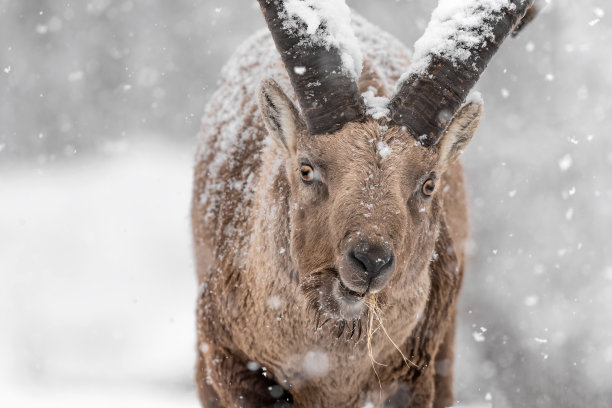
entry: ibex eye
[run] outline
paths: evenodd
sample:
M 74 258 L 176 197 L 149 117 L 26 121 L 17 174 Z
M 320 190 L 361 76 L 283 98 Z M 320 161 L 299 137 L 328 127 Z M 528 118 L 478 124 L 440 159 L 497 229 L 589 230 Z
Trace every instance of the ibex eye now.
M 300 168 L 300 173 L 302 181 L 306 183 L 311 183 L 314 179 L 314 171 L 312 167 L 308 165 L 301 165 Z
M 422 187 L 422 193 L 426 196 L 428 197 L 432 195 L 434 191 L 435 187 L 435 183 L 433 179 L 429 177 L 425 182 Z

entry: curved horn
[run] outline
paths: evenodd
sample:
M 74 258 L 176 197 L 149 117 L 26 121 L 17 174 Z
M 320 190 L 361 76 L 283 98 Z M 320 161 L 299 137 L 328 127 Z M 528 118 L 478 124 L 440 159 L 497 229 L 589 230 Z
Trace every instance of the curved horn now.
M 285 6 L 291 0 L 258 0 L 266 21 L 278 50 L 286 67 L 309 131 L 313 134 L 333 133 L 349 121 L 362 121 L 365 117 L 365 110 L 363 101 L 359 93 L 356 80 L 360 74 L 353 66 L 362 64 L 360 60 L 356 61 L 350 56 L 343 55 L 337 46 L 322 43 L 306 32 L 313 28 L 298 20 L 290 19 Z M 317 37 L 320 38 L 319 34 L 330 34 L 324 22 L 316 28 Z M 347 68 L 348 61 L 354 65 Z M 309 8 L 304 3 L 303 8 Z
M 453 116 L 463 103 L 472 88 L 503 41 L 532 5 L 535 0 L 440 0 L 438 7 L 432 14 L 432 18 L 424 34 L 415 45 L 414 60 L 408 72 L 404 74 L 390 103 L 391 123 L 407 127 L 424 145 L 436 145 Z

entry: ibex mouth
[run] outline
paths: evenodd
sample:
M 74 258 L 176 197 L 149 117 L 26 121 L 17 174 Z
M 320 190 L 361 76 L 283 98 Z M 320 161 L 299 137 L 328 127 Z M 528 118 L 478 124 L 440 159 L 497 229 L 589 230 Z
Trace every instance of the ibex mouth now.
M 354 300 L 360 300 L 364 298 L 365 294 L 353 291 L 344 285 L 340 279 L 338 279 L 339 284 L 338 285 L 339 292 L 344 296 L 346 297 L 355 298 Z
M 322 312 L 329 317 L 337 318 L 347 320 L 357 319 L 361 317 L 366 306 L 364 300 L 364 294 L 353 291 L 346 287 L 341 281 L 338 271 L 334 268 L 327 268 L 311 274 L 310 279 L 302 281 L 301 288 L 308 298 L 309 306 L 315 311 Z
M 364 303 L 365 294 L 353 291 L 344 285 L 339 277 L 338 277 L 334 283 L 332 291 L 337 303 L 338 311 L 344 319 L 355 319 L 361 316 L 365 307 L 365 301 Z

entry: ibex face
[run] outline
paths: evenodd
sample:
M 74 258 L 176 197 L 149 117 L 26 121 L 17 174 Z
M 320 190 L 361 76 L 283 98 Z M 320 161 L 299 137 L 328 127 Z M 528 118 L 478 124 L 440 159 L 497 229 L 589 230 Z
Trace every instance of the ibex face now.
M 299 273 L 301 286 L 310 302 L 309 306 L 332 317 L 347 319 L 357 319 L 366 307 L 366 299 L 396 298 L 414 282 L 422 281 L 434 249 L 441 206 L 436 185 L 447 167 L 455 160 L 471 139 L 480 118 L 481 103 L 468 103 L 459 111 L 436 147 L 424 146 L 404 127 L 386 124 L 386 119 L 348 122 L 339 130 L 329 134 L 311 135 L 295 107 L 275 82 L 268 80 L 261 87 L 259 102 L 264 122 L 277 147 L 278 153 L 285 161 L 286 175 L 291 187 L 291 253 Z

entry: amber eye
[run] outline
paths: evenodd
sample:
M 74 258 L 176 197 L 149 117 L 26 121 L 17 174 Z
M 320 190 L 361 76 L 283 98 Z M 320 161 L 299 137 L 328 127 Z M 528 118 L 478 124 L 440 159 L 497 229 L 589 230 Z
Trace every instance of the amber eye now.
M 431 179 L 426 180 L 422 187 L 422 192 L 424 195 L 429 197 L 430 196 L 433 194 L 435 186 L 435 184 L 434 180 L 430 178 Z
M 300 172 L 302 181 L 306 183 L 311 183 L 314 179 L 314 171 L 312 167 L 308 165 L 301 165 L 300 168 Z

